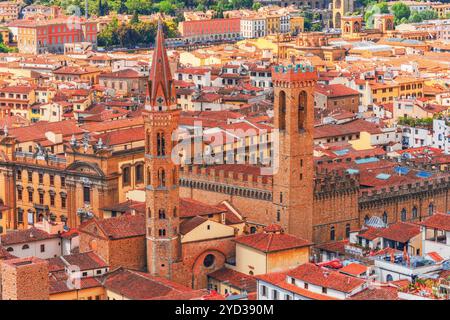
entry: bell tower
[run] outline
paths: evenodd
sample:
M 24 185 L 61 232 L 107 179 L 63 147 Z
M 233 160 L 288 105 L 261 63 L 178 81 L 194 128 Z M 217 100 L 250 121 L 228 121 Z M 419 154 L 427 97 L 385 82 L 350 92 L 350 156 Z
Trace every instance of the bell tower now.
M 313 126 L 314 112 L 313 108 L 314 90 L 317 79 L 317 75 L 313 66 L 297 64 L 298 65 L 278 66 L 273 67 L 272 77 L 274 86 L 274 125 L 278 132 L 279 149 L 277 157 L 279 166 L 273 177 L 273 204 L 277 223 L 281 224 L 289 233 L 308 240 L 312 240 L 312 226 L 314 177 L 313 154 Z
M 179 203 L 178 166 L 172 161 L 171 154 L 175 144 L 172 140 L 172 136 L 178 127 L 180 111 L 177 107 L 175 97 L 175 88 L 171 73 L 167 54 L 164 43 L 164 37 L 161 22 L 159 22 L 146 96 L 145 109 L 143 113 L 145 132 L 145 159 L 146 201 L 146 226 L 147 248 L 147 269 L 151 274 L 171 279 L 173 275 L 173 266 L 180 258 L 181 253 L 179 231 Z

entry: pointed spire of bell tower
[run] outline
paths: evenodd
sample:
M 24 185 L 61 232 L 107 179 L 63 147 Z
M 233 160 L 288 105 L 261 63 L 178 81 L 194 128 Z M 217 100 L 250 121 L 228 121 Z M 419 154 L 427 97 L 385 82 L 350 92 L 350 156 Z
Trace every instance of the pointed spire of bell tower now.
M 146 105 L 146 109 L 163 110 L 167 110 L 167 108 L 176 104 L 175 97 L 175 89 L 171 73 L 167 52 L 165 46 L 165 42 L 161 18 L 159 18 L 158 23 L 157 35 L 156 37 L 149 79 Z

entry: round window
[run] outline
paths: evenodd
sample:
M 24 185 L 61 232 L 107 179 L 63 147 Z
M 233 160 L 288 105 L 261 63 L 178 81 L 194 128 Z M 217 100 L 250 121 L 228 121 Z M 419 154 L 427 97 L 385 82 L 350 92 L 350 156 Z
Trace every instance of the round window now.
M 215 256 L 211 254 L 208 254 L 204 259 L 203 263 L 205 267 L 210 267 L 214 264 L 215 258 Z

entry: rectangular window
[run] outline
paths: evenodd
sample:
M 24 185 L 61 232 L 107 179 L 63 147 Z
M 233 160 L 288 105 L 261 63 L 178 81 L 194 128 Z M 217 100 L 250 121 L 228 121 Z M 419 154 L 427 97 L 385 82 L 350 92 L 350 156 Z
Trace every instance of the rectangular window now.
M 18 200 L 21 201 L 22 201 L 23 197 L 23 191 L 20 189 L 18 189 L 18 194 L 17 192 L 18 196 Z
M 38 177 L 39 175 L 39 184 L 43 184 L 43 174 L 41 173 L 39 173 Z
M 326 287 L 322 287 L 322 293 L 326 294 L 327 292 L 327 288 Z
M 43 193 L 39 193 L 39 204 L 43 205 L 44 203 L 44 194 Z
M 261 296 L 266 297 L 267 295 L 267 287 L 263 285 L 261 285 Z
M 32 172 L 30 171 L 26 172 L 28 173 L 28 182 L 32 183 L 33 178 L 32 177 Z
M 66 198 L 65 197 L 61 197 L 61 208 L 66 208 Z
M 272 294 L 273 300 L 278 300 L 278 291 L 277 290 L 273 290 Z
M 88 187 L 84 187 L 83 190 L 83 198 L 85 203 L 90 203 L 90 188 Z
M 60 179 L 61 183 L 61 187 L 65 187 L 65 177 L 61 177 Z
M 28 191 L 28 202 L 32 203 L 33 201 L 33 191 Z
M 55 197 L 52 193 L 50 196 L 50 206 L 55 206 Z
M 40 251 L 41 253 L 45 252 L 45 244 L 41 244 L 40 247 Z
M 50 175 L 49 178 L 51 187 L 52 186 L 54 186 L 54 175 Z

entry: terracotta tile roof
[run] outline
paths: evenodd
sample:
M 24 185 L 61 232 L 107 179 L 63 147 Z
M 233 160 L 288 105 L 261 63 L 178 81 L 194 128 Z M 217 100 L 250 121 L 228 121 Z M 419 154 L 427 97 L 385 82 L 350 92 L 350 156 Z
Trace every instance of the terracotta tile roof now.
M 358 134 L 362 131 L 368 132 L 372 134 L 376 134 L 381 133 L 380 126 L 362 119 L 355 119 L 357 120 L 350 121 L 343 124 L 330 124 L 319 126 L 314 128 L 314 139 L 318 139 L 323 138 L 339 136 L 353 134 Z
M 1 245 L 7 246 L 24 243 L 44 240 L 56 238 L 60 236 L 57 234 L 50 234 L 34 227 L 30 228 L 31 229 L 13 231 L 5 234 L 1 236 Z
M 192 218 L 183 220 L 180 225 L 180 229 L 179 229 L 181 234 L 184 235 L 188 233 L 200 225 L 207 221 L 208 221 L 208 219 L 200 216 L 197 216 Z
M 326 85 L 319 84 L 315 86 L 315 92 L 319 93 L 331 98 L 338 97 L 354 95 L 359 95 L 359 92 L 344 85 L 340 84 Z
M 192 292 L 192 290 L 179 284 L 173 282 L 167 279 L 153 276 L 147 273 L 139 272 L 120 268 L 108 274 L 103 282 L 104 287 L 109 290 L 133 300 L 138 300 L 159 299 L 170 295 L 186 293 Z
M 255 276 L 255 278 L 271 284 L 286 290 L 290 291 L 307 298 L 314 300 L 337 300 L 337 299 L 321 294 L 316 293 L 289 283 L 287 282 L 286 278 L 288 271 L 280 272 L 259 275 Z
M 88 270 L 104 268 L 109 266 L 98 256 L 93 252 L 83 252 L 85 253 L 80 253 L 67 255 L 60 257 L 64 260 L 70 265 L 74 265 L 79 267 L 81 271 Z
M 101 210 L 108 211 L 114 211 L 124 213 L 130 213 L 134 210 L 140 213 L 145 213 L 145 202 L 129 200 L 128 200 L 121 203 L 101 208 Z
M 281 233 L 269 233 L 263 232 L 254 234 L 241 236 L 235 239 L 235 242 L 258 250 L 266 253 L 297 248 L 310 246 L 313 244 L 307 240 L 302 239 L 289 234 Z
M 328 288 L 343 292 L 348 293 L 361 286 L 366 282 L 363 280 L 341 274 L 338 272 L 323 268 L 311 263 L 306 263 L 287 272 L 287 275 L 311 284 Z
M 32 141 L 46 140 L 47 139 L 45 135 L 48 132 L 52 132 L 56 134 L 62 134 L 63 136 L 67 136 L 82 134 L 84 131 L 76 125 L 76 121 L 72 120 L 65 120 L 57 122 L 50 122 L 40 121 L 32 125 L 24 127 L 16 128 L 11 128 L 9 131 L 10 135 L 15 137 L 19 142 Z
M 244 290 L 248 293 L 255 292 L 256 290 L 256 281 L 255 277 L 224 267 L 207 275 L 207 276 L 222 282 L 224 282 L 240 290 Z
M 123 144 L 128 143 L 135 141 L 144 141 L 144 127 L 131 128 L 113 131 L 105 133 L 96 136 L 94 137 L 98 140 L 101 138 L 106 145 L 111 146 Z
M 414 224 L 410 223 L 398 222 L 382 230 L 380 236 L 384 238 L 402 243 L 404 243 L 408 241 L 412 238 L 420 234 L 420 229 L 419 225 Z
M 381 228 L 367 227 L 367 229 L 365 230 L 361 230 L 361 232 L 357 234 L 357 237 L 363 238 L 369 240 L 373 240 L 379 237 L 380 237 L 380 233 L 384 230 Z
M 4 260 L 16 258 L 16 257 L 9 253 L 4 247 L 0 245 L 0 260 Z
M 441 230 L 450 231 L 450 214 L 447 214 L 437 213 L 432 216 L 428 218 L 421 223 L 420 224 L 428 228 L 432 228 Z
M 133 78 L 146 77 L 133 69 L 123 69 L 125 70 L 121 70 L 112 72 L 104 73 L 99 75 L 99 78 Z
M 351 300 L 399 300 L 398 295 L 398 289 L 394 287 L 388 286 L 371 286 L 357 293 L 348 299 Z
M 345 254 L 345 245 L 346 245 L 350 242 L 347 240 L 341 240 L 343 241 L 338 241 L 330 242 L 322 244 L 316 245 L 315 248 L 330 252 L 334 252 L 342 254 Z
M 363 273 L 367 271 L 367 266 L 357 263 L 350 263 L 350 264 L 340 269 L 339 268 L 339 272 L 346 274 L 348 274 L 354 276 L 358 276 Z
M 209 205 L 205 203 L 188 198 L 180 198 L 180 217 L 183 218 L 199 216 L 203 216 L 205 215 L 222 213 L 226 211 L 224 208 L 216 206 Z
M 54 273 L 49 275 L 49 294 L 55 294 L 74 291 L 75 289 L 69 288 L 67 285 L 67 280 L 68 278 L 64 271 L 62 275 L 58 275 Z M 93 277 L 86 278 L 80 278 L 80 289 L 85 289 L 98 287 L 102 287 L 102 286 L 98 279 Z
M 97 219 L 86 222 L 86 224 L 80 226 L 79 230 L 83 232 L 85 226 L 91 223 L 96 223 L 105 234 L 105 235 L 111 239 L 120 239 L 124 238 L 133 237 L 145 236 L 146 232 L 145 227 L 145 217 L 140 215 L 123 215 L 123 216 L 105 219 L 97 220 Z

